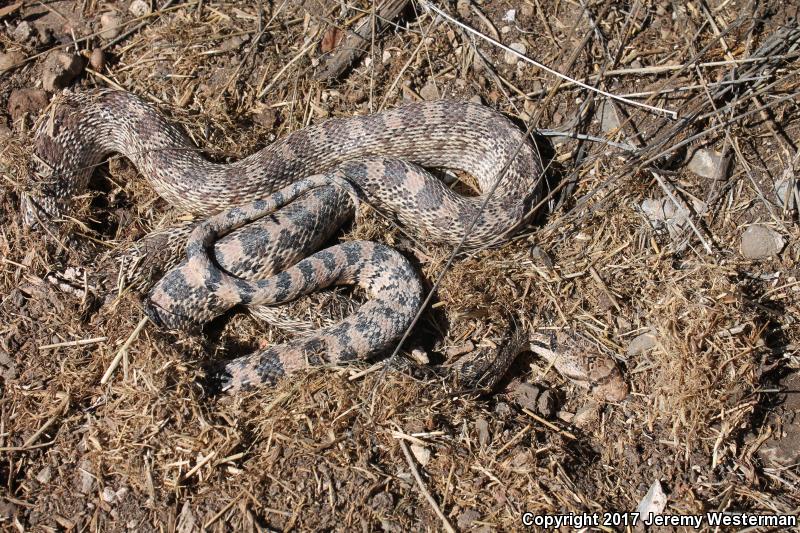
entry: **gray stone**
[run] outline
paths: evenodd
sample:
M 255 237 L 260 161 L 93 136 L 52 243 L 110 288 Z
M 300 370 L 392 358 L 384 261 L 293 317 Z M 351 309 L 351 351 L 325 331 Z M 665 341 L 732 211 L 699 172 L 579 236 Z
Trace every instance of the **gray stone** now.
M 425 100 L 437 100 L 440 98 L 438 89 L 432 81 L 429 81 L 420 91 L 420 96 Z
M 12 51 L 10 52 L 0 53 L 0 72 L 10 69 L 24 61 L 26 57 L 22 52 L 16 51 Z
M 33 26 L 27 21 L 22 21 L 14 30 L 11 35 L 13 40 L 19 43 L 25 43 L 29 41 L 33 38 L 35 34 L 35 30 Z
M 142 0 L 133 0 L 129 6 L 128 11 L 135 17 L 142 17 L 147 15 L 151 13 L 151 9 L 149 3 Z
M 615 131 L 620 127 L 620 121 L 616 111 L 612 103 L 608 101 L 604 101 L 601 107 L 600 114 L 602 132 L 609 133 Z
M 42 84 L 44 89 L 51 92 L 59 90 L 67 86 L 82 72 L 84 65 L 84 59 L 80 56 L 58 51 L 56 51 L 48 55 L 44 63 L 42 75 Z
M 42 469 L 37 473 L 36 478 L 39 483 L 46 484 L 51 480 L 52 474 L 51 468 L 48 466 Z
M 708 149 L 698 149 L 692 156 L 688 164 L 689 170 L 695 174 L 701 177 L 717 180 L 723 180 L 727 177 L 728 171 L 731 161 L 730 157 L 725 157 L 720 153 L 714 150 Z
M 788 210 L 791 210 L 795 208 L 797 204 L 797 197 L 800 196 L 800 181 L 794 180 L 793 188 L 790 191 L 791 179 L 787 178 L 782 178 L 775 183 L 774 188 L 775 196 L 778 203 L 782 208 L 785 204 Z
M 507 64 L 512 65 L 516 65 L 519 61 L 519 57 L 515 54 L 511 52 L 507 51 L 504 54 L 504 59 Z M 524 43 L 518 42 L 514 42 L 509 45 L 509 48 L 521 54 L 526 55 L 527 49 Z
M 785 242 L 783 238 L 779 233 L 764 225 L 758 224 L 754 224 L 747 228 L 742 235 L 740 249 L 742 256 L 748 259 L 764 259 L 776 255 L 783 249 Z
M 485 418 L 481 417 L 476 420 L 476 428 L 478 435 L 478 441 L 481 446 L 486 446 L 489 442 L 490 437 L 489 432 L 489 426 L 488 422 Z
M 102 39 L 111 40 L 118 36 L 121 32 L 122 28 L 121 29 L 122 19 L 115 12 L 106 12 L 101 15 L 100 20 L 101 31 L 100 35 Z
M 657 340 L 655 336 L 650 332 L 646 332 L 634 338 L 630 343 L 627 350 L 627 355 L 631 356 L 644 353 L 650 350 L 656 346 Z
M 471 524 L 480 518 L 480 513 L 473 509 L 469 509 L 462 512 L 459 516 L 457 520 L 457 524 L 458 528 L 462 530 L 466 530 Z

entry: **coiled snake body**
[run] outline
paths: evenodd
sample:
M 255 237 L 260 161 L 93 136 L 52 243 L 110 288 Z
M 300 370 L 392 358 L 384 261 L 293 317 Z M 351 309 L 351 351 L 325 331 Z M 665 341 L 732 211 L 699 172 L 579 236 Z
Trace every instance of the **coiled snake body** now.
M 542 169 L 533 144 L 507 118 L 481 105 L 451 100 L 417 103 L 371 115 L 332 119 L 297 131 L 242 160 L 222 165 L 205 160 L 186 135 L 145 102 L 131 94 L 110 89 L 60 94 L 37 130 L 33 171 L 37 190 L 27 198 L 24 213 L 29 223 L 62 215 L 85 186 L 94 167 L 113 151 L 126 155 L 169 204 L 210 218 L 192 230 L 186 258 L 151 289 L 145 309 L 156 324 L 183 329 L 203 323 L 236 304 L 258 305 L 279 303 L 331 284 L 360 284 L 373 298 L 346 320 L 290 344 L 278 346 L 226 363 L 222 385 L 232 389 L 272 382 L 285 373 L 310 364 L 362 358 L 390 348 L 408 326 L 421 302 L 421 286 L 412 267 L 401 254 L 383 245 L 351 241 L 311 255 L 354 212 L 353 198 L 362 199 L 422 238 L 476 249 L 507 239 L 531 218 L 533 206 L 541 196 Z M 476 178 L 482 194 L 470 198 L 456 194 L 422 167 L 463 170 Z

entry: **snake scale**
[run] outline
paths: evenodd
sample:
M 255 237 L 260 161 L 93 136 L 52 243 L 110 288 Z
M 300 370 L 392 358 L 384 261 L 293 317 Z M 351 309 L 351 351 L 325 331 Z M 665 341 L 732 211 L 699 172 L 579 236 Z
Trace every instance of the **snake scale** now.
M 229 164 L 207 161 L 183 131 L 162 116 L 155 107 L 130 93 L 103 89 L 59 94 L 37 128 L 32 167 L 34 190 L 24 199 L 23 216 L 29 225 L 60 218 L 72 209 L 73 198 L 84 192 L 93 169 L 113 152 L 127 157 L 171 206 L 203 216 L 205 221 L 179 234 L 188 237 L 184 258 L 152 287 L 145 301 L 146 312 L 157 325 L 174 329 L 194 329 L 235 305 L 273 305 L 334 284 L 356 284 L 365 289 L 371 299 L 346 319 L 300 339 L 227 362 L 220 372 L 222 389 L 233 390 L 266 384 L 307 365 L 360 359 L 391 349 L 421 306 L 422 286 L 412 266 L 399 252 L 380 244 L 355 240 L 317 251 L 354 212 L 355 203 L 363 201 L 398 221 L 407 231 L 428 241 L 463 245 L 468 250 L 505 241 L 529 221 L 542 190 L 542 169 L 536 150 L 525 134 L 502 115 L 480 104 L 448 100 L 417 103 L 369 115 L 330 119 L 294 132 L 247 157 Z M 425 168 L 466 171 L 477 180 L 481 193 L 472 197 L 456 194 Z

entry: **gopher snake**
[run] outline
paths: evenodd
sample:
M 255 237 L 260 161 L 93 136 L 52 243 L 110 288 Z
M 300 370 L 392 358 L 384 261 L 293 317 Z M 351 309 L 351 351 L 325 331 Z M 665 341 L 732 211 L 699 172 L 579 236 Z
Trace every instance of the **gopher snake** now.
M 402 255 L 386 246 L 367 242 L 348 242 L 314 253 L 354 211 L 354 199 L 363 199 L 424 239 L 476 248 L 501 243 L 531 219 L 533 205 L 541 197 L 542 169 L 535 148 L 522 132 L 503 116 L 481 105 L 451 100 L 417 103 L 371 115 L 333 119 L 299 130 L 237 162 L 222 164 L 204 160 L 187 136 L 149 104 L 129 93 L 111 90 L 61 93 L 37 129 L 33 170 L 37 190 L 26 198 L 23 213 L 28 224 L 57 217 L 69 211 L 73 197 L 83 191 L 93 169 L 112 151 L 126 156 L 172 206 L 211 218 L 197 226 L 167 234 L 169 243 L 190 233 L 187 257 L 151 289 L 144 308 L 156 324 L 181 330 L 196 327 L 237 304 L 258 305 L 281 303 L 330 284 L 359 284 L 373 298 L 347 319 L 296 341 L 228 362 L 222 371 L 222 386 L 233 389 L 273 382 L 284 374 L 310 364 L 367 357 L 388 348 L 408 326 L 421 303 L 421 287 L 412 267 Z M 482 193 L 472 198 L 456 194 L 422 167 L 462 170 L 475 177 Z

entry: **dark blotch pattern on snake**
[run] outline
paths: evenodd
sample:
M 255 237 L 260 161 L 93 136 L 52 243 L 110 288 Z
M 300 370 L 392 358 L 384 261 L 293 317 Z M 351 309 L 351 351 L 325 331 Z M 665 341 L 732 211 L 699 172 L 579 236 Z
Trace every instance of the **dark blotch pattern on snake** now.
M 392 347 L 419 307 L 421 288 L 412 268 L 401 255 L 384 246 L 365 242 L 347 243 L 313 254 L 354 211 L 351 197 L 361 199 L 390 216 L 421 239 L 458 244 L 472 225 L 463 245 L 468 249 L 501 243 L 528 222 L 541 195 L 541 166 L 534 147 L 519 129 L 501 115 L 481 105 L 454 101 L 417 103 L 371 115 L 332 119 L 296 132 L 237 162 L 222 164 L 206 161 L 185 134 L 144 101 L 124 91 L 99 90 L 60 95 L 37 129 L 33 173 L 36 190 L 25 200 L 24 215 L 31 225 L 68 213 L 73 197 L 83 192 L 94 167 L 113 151 L 128 157 L 163 198 L 179 209 L 213 217 L 193 230 L 187 257 L 149 292 L 148 315 L 163 326 L 185 328 L 197 326 L 236 304 L 258 305 L 279 303 L 331 284 L 354 283 L 363 286 L 373 298 L 342 323 L 287 345 L 277 346 L 226 365 L 229 387 L 265 384 L 306 364 L 361 358 Z M 422 167 L 462 170 L 475 177 L 482 193 L 470 198 L 456 194 Z M 193 228 L 183 228 L 175 233 L 186 236 Z M 482 212 L 486 192 L 494 188 Z M 330 212 L 318 216 L 324 205 Z

